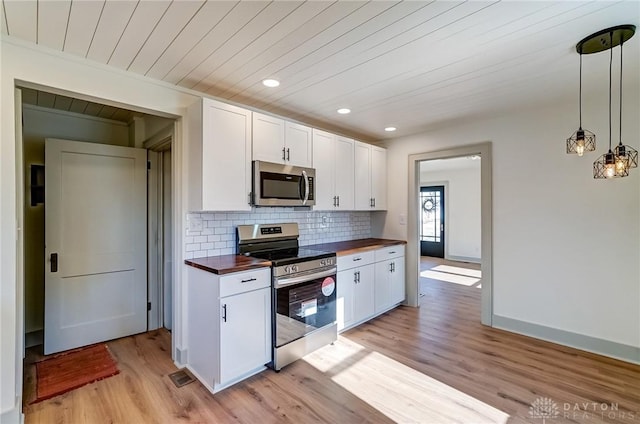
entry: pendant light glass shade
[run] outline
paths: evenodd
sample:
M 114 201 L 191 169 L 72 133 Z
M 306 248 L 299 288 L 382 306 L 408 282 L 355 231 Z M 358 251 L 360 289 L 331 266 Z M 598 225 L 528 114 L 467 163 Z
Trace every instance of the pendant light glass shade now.
M 623 66 L 623 47 L 624 41 L 621 39 L 620 48 L 620 105 L 619 109 L 620 113 L 619 124 L 620 124 L 619 135 L 619 144 L 615 147 L 614 151 L 616 163 L 616 173 L 623 177 L 625 173 L 628 175 L 629 169 L 638 167 L 638 151 L 630 146 L 624 145 L 622 142 L 622 96 L 623 92 L 622 88 Z
M 566 140 L 566 154 L 576 154 L 582 157 L 585 151 L 594 151 L 596 147 L 596 139 L 595 134 L 587 130 L 583 130 L 581 123 L 582 123 L 581 102 L 582 104 L 582 53 L 580 53 L 579 101 L 579 122 L 580 120 L 579 128 L 573 135 Z

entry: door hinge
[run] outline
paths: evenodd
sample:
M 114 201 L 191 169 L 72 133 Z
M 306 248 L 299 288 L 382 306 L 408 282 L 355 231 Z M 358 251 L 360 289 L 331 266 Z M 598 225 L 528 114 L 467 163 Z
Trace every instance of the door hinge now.
M 148 302 L 147 305 L 147 311 L 151 311 L 152 307 L 152 306 L 151 302 Z
M 150 170 L 151 170 L 151 162 L 149 161 L 147 161 L 147 169 Z

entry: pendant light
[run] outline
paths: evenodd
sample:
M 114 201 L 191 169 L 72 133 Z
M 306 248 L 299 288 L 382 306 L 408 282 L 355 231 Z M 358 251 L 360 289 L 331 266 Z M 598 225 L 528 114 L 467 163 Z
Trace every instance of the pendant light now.
M 616 167 L 616 157 L 611 148 L 612 124 L 612 115 L 611 111 L 612 105 L 612 69 L 613 49 L 609 47 L 610 52 L 609 75 L 609 150 L 594 162 L 593 167 L 593 175 L 595 179 L 611 178 L 618 177 L 623 177 L 628 175 L 628 170 L 625 166 L 621 170 L 621 172 L 617 172 Z M 613 32 L 609 32 L 609 44 L 607 45 L 611 46 L 613 42 Z
M 606 179 L 618 177 L 624 177 L 628 175 L 630 166 L 633 162 L 637 167 L 637 151 L 628 146 L 622 145 L 621 139 L 614 153 L 612 149 L 612 72 L 613 48 L 624 43 L 634 35 L 635 31 L 635 25 L 621 25 L 599 31 L 581 40 L 576 46 L 576 50 L 581 54 L 590 54 L 610 50 L 609 71 L 609 150 L 593 163 L 593 177 L 597 179 Z
M 638 165 L 638 151 L 631 147 L 622 143 L 622 106 L 623 108 L 622 96 L 623 92 L 622 87 L 622 82 L 623 56 L 622 56 L 624 40 L 621 40 L 620 47 L 620 88 L 619 92 L 620 98 L 620 105 L 619 109 L 620 115 L 619 122 L 620 126 L 619 131 L 619 143 L 614 150 L 614 153 L 616 157 L 616 173 L 623 177 L 625 173 L 628 174 L 630 168 L 636 168 Z
M 582 53 L 580 43 L 577 51 L 580 55 L 579 89 L 579 129 L 570 137 L 566 141 L 566 154 L 577 154 L 582 157 L 585 151 L 594 151 L 596 146 L 595 145 L 596 138 L 594 133 L 587 130 L 583 130 L 582 125 L 582 111 L 581 107 L 582 101 Z

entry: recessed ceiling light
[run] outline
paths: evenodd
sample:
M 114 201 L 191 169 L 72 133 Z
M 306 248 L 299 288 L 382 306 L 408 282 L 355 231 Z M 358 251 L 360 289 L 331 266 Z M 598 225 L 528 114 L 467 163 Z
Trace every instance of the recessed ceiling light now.
M 264 85 L 271 88 L 277 87 L 281 84 L 280 83 L 278 80 L 272 79 L 266 79 L 262 81 L 263 85 Z
M 386 127 L 383 129 L 387 132 L 391 132 L 396 131 L 397 128 L 392 126 L 388 126 L 390 127 Z
M 348 114 L 352 111 L 350 109 L 346 108 L 341 108 L 336 111 L 340 114 Z

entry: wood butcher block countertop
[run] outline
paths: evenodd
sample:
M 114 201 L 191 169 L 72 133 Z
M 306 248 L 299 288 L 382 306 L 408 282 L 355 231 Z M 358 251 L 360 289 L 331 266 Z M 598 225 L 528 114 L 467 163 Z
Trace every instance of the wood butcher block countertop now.
M 271 266 L 271 262 L 267 260 L 241 255 L 224 255 L 220 256 L 206 257 L 194 259 L 185 260 L 185 264 L 210 272 L 221 275 L 226 274 Z M 364 251 L 373 250 L 390 246 L 406 244 L 406 241 L 385 239 L 369 238 L 356 240 L 311 245 L 302 247 L 309 249 L 332 252 L 336 252 L 337 256 L 342 256 Z
M 343 256 L 365 251 L 378 249 L 395 245 L 405 245 L 407 241 L 386 239 L 370 238 L 366 239 L 363 239 L 328 243 L 304 246 L 309 249 L 328 251 L 332 252 L 335 251 L 338 256 Z
M 188 260 L 185 260 L 185 264 L 219 275 L 249 270 L 259 268 L 271 267 L 271 261 L 240 255 L 223 255 L 221 256 L 206 257 Z

